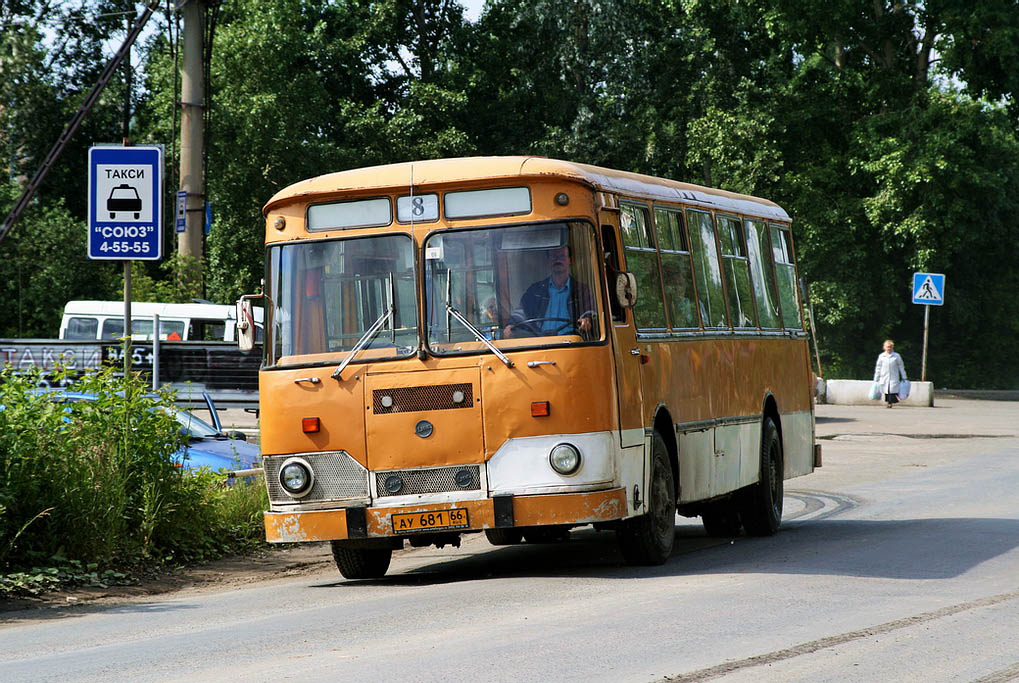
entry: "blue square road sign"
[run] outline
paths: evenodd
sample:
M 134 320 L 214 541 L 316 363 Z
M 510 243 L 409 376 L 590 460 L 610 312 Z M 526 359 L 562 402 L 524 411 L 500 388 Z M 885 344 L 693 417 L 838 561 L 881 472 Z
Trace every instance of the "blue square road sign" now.
M 162 220 L 162 196 L 163 150 L 161 146 L 122 147 L 118 146 L 98 146 L 89 148 L 88 216 L 89 220 L 88 258 L 94 260 L 160 260 L 162 256 L 161 224 Z
M 913 277 L 913 286 L 912 303 L 916 304 L 935 305 L 940 306 L 944 304 L 945 286 L 945 278 L 944 274 L 916 272 Z

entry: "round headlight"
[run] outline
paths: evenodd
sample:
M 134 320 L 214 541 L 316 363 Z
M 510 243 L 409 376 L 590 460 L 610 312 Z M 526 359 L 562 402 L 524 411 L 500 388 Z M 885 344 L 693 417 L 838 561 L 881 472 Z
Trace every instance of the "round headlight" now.
M 573 474 L 579 469 L 581 462 L 581 456 L 579 450 L 571 444 L 559 444 L 551 450 L 549 458 L 550 464 L 554 470 L 560 474 L 565 475 Z
M 314 477 L 310 466 L 306 461 L 299 459 L 291 459 L 283 463 L 279 473 L 279 482 L 286 493 L 292 497 L 297 498 L 305 496 L 312 488 Z

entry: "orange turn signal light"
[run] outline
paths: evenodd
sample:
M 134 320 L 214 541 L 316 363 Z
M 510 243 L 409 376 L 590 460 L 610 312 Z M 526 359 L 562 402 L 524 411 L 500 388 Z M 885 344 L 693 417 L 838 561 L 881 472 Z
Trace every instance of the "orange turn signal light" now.
M 317 417 L 304 417 L 302 420 L 302 429 L 304 433 L 316 433 L 320 431 L 320 419 Z
M 530 404 L 532 417 L 541 417 L 550 415 L 550 405 L 549 401 L 537 401 Z

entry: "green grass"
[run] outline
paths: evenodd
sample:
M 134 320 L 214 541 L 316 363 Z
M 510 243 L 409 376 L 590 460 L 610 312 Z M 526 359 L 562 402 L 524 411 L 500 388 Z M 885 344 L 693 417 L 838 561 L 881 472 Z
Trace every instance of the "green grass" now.
M 261 514 L 267 507 L 267 496 L 261 478 L 227 487 L 222 474 L 205 470 L 190 472 L 175 465 L 172 456 L 185 442 L 175 418 L 159 408 L 172 406 L 173 396 L 165 392 L 154 396 L 138 377 L 119 378 L 111 369 L 83 377 L 70 388 L 96 395 L 97 400 L 60 404 L 30 391 L 42 380 L 37 374 L 14 375 L 7 367 L 0 374 L 0 594 L 31 593 L 70 583 L 117 581 L 139 568 L 192 563 L 255 547 L 263 542 Z

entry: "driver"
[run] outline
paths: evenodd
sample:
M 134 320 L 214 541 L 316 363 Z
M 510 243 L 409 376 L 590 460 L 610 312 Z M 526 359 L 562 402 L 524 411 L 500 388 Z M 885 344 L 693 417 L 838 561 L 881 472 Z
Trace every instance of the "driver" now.
M 570 274 L 571 259 L 569 246 L 562 246 L 546 251 L 546 258 L 550 271 L 550 276 L 529 286 L 521 298 L 520 305 L 511 315 L 509 324 L 504 328 L 504 338 L 514 336 L 514 331 L 518 330 L 524 336 L 548 335 L 589 334 L 593 327 L 594 299 L 590 289 L 584 283 L 573 280 Z M 583 312 L 576 316 L 576 309 Z

